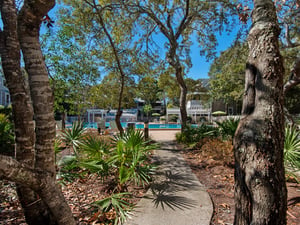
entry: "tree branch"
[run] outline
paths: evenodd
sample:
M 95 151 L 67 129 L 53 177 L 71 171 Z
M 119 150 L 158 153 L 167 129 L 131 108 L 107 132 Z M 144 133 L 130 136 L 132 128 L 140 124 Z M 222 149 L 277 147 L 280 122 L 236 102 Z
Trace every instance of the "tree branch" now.
M 292 48 L 294 48 L 300 46 L 300 43 L 298 42 L 292 42 L 290 35 L 290 32 L 289 25 L 285 23 L 284 25 L 285 29 L 285 34 L 284 36 L 286 40 L 287 44 L 288 45 L 284 46 L 285 49 Z
M 181 22 L 175 35 L 175 39 L 177 40 L 189 24 L 193 18 L 193 16 L 190 16 L 189 13 L 189 7 L 190 7 L 189 5 L 190 1 L 188 0 L 186 0 L 186 8 L 185 12 L 186 10 L 184 17 Z
M 284 94 L 293 87 L 299 84 L 300 84 L 300 58 L 297 58 L 295 62 L 291 71 L 291 73 L 289 79 L 285 85 L 284 86 Z
M 39 176 L 35 171 L 24 164 L 21 163 L 11 157 L 0 155 L 0 177 L 13 182 L 29 187 L 34 190 L 38 190 L 40 185 L 40 181 Z
M 287 24 L 285 24 L 285 37 L 287 42 L 287 46 L 290 47 L 294 46 L 293 45 L 290 38 L 289 27 L 289 25 Z
M 141 13 L 147 14 L 158 26 L 161 31 L 170 42 L 172 40 L 168 31 L 168 30 L 164 24 L 156 17 L 155 13 L 150 10 L 148 10 L 143 7 L 139 5 L 137 5 L 137 6 Z

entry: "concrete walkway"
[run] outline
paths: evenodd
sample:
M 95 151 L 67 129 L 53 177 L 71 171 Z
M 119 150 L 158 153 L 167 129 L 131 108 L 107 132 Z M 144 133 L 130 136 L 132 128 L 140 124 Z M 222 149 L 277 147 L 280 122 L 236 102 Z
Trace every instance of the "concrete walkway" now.
M 155 151 L 154 160 L 159 165 L 154 180 L 146 194 L 137 205 L 130 219 L 128 219 L 125 225 L 209 225 L 213 211 L 213 205 L 210 197 L 184 160 L 176 150 L 176 146 L 174 142 L 175 132 L 173 131 L 150 131 L 150 137 L 155 140 L 161 143 L 161 148 Z

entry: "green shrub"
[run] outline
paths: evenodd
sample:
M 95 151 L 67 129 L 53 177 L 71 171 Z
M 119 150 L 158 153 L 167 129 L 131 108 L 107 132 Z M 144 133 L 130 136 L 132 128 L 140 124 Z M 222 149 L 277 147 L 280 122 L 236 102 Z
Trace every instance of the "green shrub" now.
M 223 139 L 228 139 L 229 137 L 232 141 L 233 140 L 235 132 L 238 126 L 240 119 L 236 119 L 230 118 L 220 122 L 216 122 L 219 128 L 220 132 L 221 135 Z
M 284 159 L 285 167 L 288 168 L 287 173 L 291 172 L 291 175 L 295 175 L 292 173 L 300 170 L 300 131 L 294 126 L 287 125 L 285 129 L 285 133 L 284 152 Z
M 0 104 L 0 114 L 2 114 L 6 115 L 9 120 L 9 121 L 13 121 L 12 112 L 12 107 L 11 105 L 7 106 L 1 106 Z
M 214 137 L 218 136 L 218 129 L 217 129 L 212 126 L 201 124 L 200 126 L 196 127 L 186 126 L 186 127 L 181 133 L 177 133 L 176 136 L 176 138 L 177 142 L 185 144 L 192 145 L 198 142 L 202 139 L 206 137 Z
M 58 162 L 58 172 L 57 177 L 63 185 L 66 182 L 71 182 L 75 179 L 82 176 L 82 174 L 80 171 L 79 162 L 76 155 L 64 155 Z
M 178 115 L 172 115 L 169 117 L 169 121 L 172 122 L 177 122 L 178 118 L 179 119 Z
M 93 173 L 97 173 L 99 175 L 104 179 L 105 177 L 109 175 L 110 170 L 110 166 L 108 160 L 109 160 L 111 151 L 109 150 L 112 148 L 110 143 L 106 140 L 100 137 L 101 136 L 97 136 L 91 135 L 93 136 L 88 136 L 83 140 L 79 151 L 80 151 L 80 166 L 83 168 L 88 170 Z
M 0 150 L 2 154 L 14 155 L 14 134 L 13 123 L 9 120 L 8 116 L 4 114 L 0 114 Z

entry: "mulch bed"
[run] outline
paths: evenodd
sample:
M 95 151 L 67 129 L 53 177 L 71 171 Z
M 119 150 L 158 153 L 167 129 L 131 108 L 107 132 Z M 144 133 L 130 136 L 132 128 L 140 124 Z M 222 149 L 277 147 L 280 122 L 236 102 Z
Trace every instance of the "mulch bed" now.
M 78 178 L 72 182 L 67 183 L 62 186 L 62 190 L 75 218 L 79 222 L 78 225 L 86 225 L 91 224 L 98 225 L 109 224 L 103 222 L 115 217 L 115 213 L 113 211 L 103 214 L 99 213 L 96 207 L 93 207 L 92 203 L 98 200 L 100 200 L 108 196 L 107 190 L 109 189 L 109 180 L 103 183 L 103 181 L 93 173 L 82 178 Z M 15 185 L 11 182 L 0 180 L 0 225 L 26 225 L 25 219 L 15 189 Z M 132 185 L 128 187 L 128 191 L 133 194 L 131 199 L 129 199 L 132 204 L 136 203 L 144 195 L 146 188 L 137 187 Z
M 214 157 L 214 155 L 204 154 L 199 150 L 183 150 L 182 153 L 184 157 L 201 183 L 205 185 L 207 191 L 210 195 L 214 205 L 214 212 L 211 225 L 229 225 L 233 224 L 235 207 L 234 204 L 234 173 L 233 162 L 229 163 L 219 158 Z M 290 225 L 300 225 L 300 185 L 293 180 L 287 181 L 288 199 L 287 224 Z M 233 159 L 233 155 L 231 152 L 228 158 Z M 217 154 L 220 154 L 216 151 Z

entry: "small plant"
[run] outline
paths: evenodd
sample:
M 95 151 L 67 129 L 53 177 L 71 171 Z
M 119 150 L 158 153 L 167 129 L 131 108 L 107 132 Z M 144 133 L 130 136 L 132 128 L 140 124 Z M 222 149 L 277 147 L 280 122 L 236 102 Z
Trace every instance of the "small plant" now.
M 82 143 L 83 142 L 85 129 L 83 128 L 83 124 L 79 122 L 75 123 L 74 122 L 71 129 L 66 129 L 62 132 L 61 137 L 62 141 L 65 143 L 66 147 L 71 148 L 73 151 L 75 155 L 77 155 L 77 151 L 79 147 Z
M 221 134 L 223 139 L 228 139 L 229 137 L 232 141 L 233 140 L 235 133 L 236 130 L 239 123 L 240 119 L 236 119 L 230 118 L 220 122 L 216 122 L 220 130 L 220 134 Z
M 113 209 L 115 211 L 116 215 L 113 220 L 115 225 L 118 224 L 123 224 L 128 216 L 129 212 L 132 208 L 134 206 L 125 199 L 130 198 L 130 193 L 126 192 L 122 193 L 112 194 L 111 196 L 95 202 L 93 204 L 101 209 L 102 213 L 103 214 L 107 213 Z M 107 219 L 110 220 L 112 219 Z M 108 222 L 110 221 L 105 221 Z
M 57 176 L 60 181 L 64 184 L 65 180 L 67 182 L 71 182 L 75 179 L 79 177 L 81 177 L 82 174 L 79 172 L 80 168 L 79 166 L 79 162 L 76 156 L 74 155 L 65 155 L 59 160 L 58 165 L 59 170 Z
M 172 115 L 169 117 L 169 121 L 172 122 L 177 122 L 179 118 L 178 115 Z
M 65 148 L 63 145 L 62 141 L 60 137 L 56 137 L 54 141 L 54 145 L 55 159 L 55 163 L 57 160 L 57 156 L 60 152 L 64 150 Z
M 287 125 L 285 129 L 285 133 L 284 152 L 284 160 L 285 166 L 288 170 L 287 169 L 287 173 L 295 177 L 296 179 L 296 176 L 292 173 L 300 170 L 300 134 L 299 130 L 297 130 L 295 126 L 293 126 Z
M 83 141 L 81 145 L 80 152 L 80 166 L 83 168 L 88 170 L 93 173 L 97 173 L 99 175 L 103 178 L 109 174 L 109 170 L 110 170 L 108 161 L 110 156 L 110 152 L 111 146 L 108 142 L 107 140 L 103 139 L 98 136 L 87 136 Z
M 143 133 L 139 130 L 131 130 L 121 135 L 115 136 L 114 142 L 116 147 L 113 152 L 114 155 L 111 157 L 111 161 L 112 165 L 116 168 L 116 174 L 115 176 L 118 180 L 118 188 L 120 192 L 126 189 L 126 183 L 132 181 L 139 185 L 144 185 L 149 183 L 151 177 L 150 176 L 154 171 L 154 166 L 148 163 L 150 151 L 156 148 L 156 144 L 152 144 L 148 141 L 144 141 L 144 137 Z

